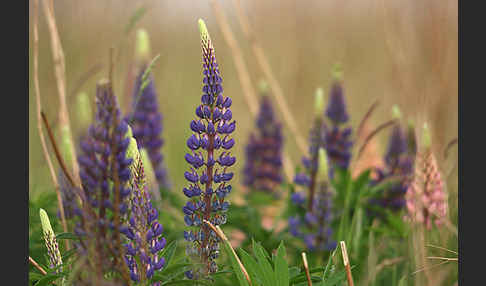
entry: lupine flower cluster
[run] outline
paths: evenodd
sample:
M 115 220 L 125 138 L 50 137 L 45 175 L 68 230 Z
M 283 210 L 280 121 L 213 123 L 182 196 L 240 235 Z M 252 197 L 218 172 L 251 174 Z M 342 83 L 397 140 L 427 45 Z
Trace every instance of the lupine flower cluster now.
M 48 215 L 44 209 L 40 209 L 39 214 L 40 216 L 44 239 L 47 250 L 50 265 L 49 266 L 50 268 L 54 268 L 62 265 L 62 259 L 54 232 L 50 223 Z M 62 271 L 62 269 L 58 269 L 56 272 Z
M 401 125 L 397 124 L 392 129 L 384 159 L 385 167 L 376 169 L 376 178 L 371 181 L 370 185 L 374 186 L 382 182 L 387 179 L 396 180 L 388 187 L 380 192 L 379 197 L 371 199 L 369 203 L 395 211 L 400 211 L 405 205 L 405 195 L 409 186 L 411 177 L 413 173 L 414 155 L 412 154 L 413 150 L 413 146 L 409 146 L 409 142 L 413 142 L 414 139 L 407 138 L 410 136 L 414 137 L 414 133 L 410 132 L 407 133 Z M 401 116 L 396 116 L 398 120 Z
M 149 75 L 148 83 L 140 94 L 142 83 L 142 77 L 146 67 L 144 66 L 137 77 L 133 94 L 133 113 L 128 116 L 129 120 L 132 116 L 134 121 L 130 122 L 133 129 L 133 134 L 137 141 L 139 148 L 146 148 L 151 162 L 154 169 L 156 178 L 159 185 L 168 188 L 170 184 L 165 166 L 163 160 L 163 156 L 161 152 L 161 148 L 164 142 L 161 136 L 163 130 L 162 119 L 162 115 L 159 110 L 157 95 L 152 75 Z
M 280 122 L 276 120 L 270 99 L 265 92 L 261 99 L 260 110 L 256 122 L 257 131 L 250 134 L 249 140 L 245 150 L 246 159 L 243 174 L 243 184 L 251 189 L 265 191 L 277 195 L 277 187 L 282 181 L 282 150 L 283 140 Z
M 160 150 L 164 143 L 162 136 L 163 127 L 162 122 L 163 119 L 159 109 L 158 96 L 154 83 L 153 77 L 151 73 L 147 75 L 148 82 L 145 86 L 142 79 L 147 67 L 146 59 L 149 46 L 147 33 L 143 30 L 139 30 L 137 34 L 137 52 L 145 55 L 138 56 L 144 58 L 136 80 L 133 92 L 133 98 L 132 111 L 127 117 L 128 121 L 133 129 L 133 136 L 137 139 L 138 147 L 146 149 L 155 172 L 155 176 L 159 185 L 166 188 L 170 188 L 170 183 L 167 175 L 167 171 L 164 164 L 164 158 Z
M 407 191 L 406 196 L 406 204 L 408 212 L 408 218 L 414 222 L 423 224 L 430 230 L 433 221 L 438 227 L 442 224 L 447 215 L 448 203 L 443 181 L 437 163 L 436 159 L 430 147 L 430 133 L 426 124 L 424 127 L 424 149 L 421 153 L 417 153 L 414 178 Z
M 155 271 L 161 270 L 165 263 L 165 258 L 159 257 L 161 250 L 166 246 L 166 240 L 162 236 L 163 228 L 161 224 L 157 221 L 158 213 L 151 203 L 150 194 L 147 190 L 146 185 L 146 181 L 142 161 L 138 155 L 134 168 L 134 179 L 132 184 L 133 192 L 130 198 L 130 212 L 129 225 L 124 232 L 130 241 L 125 245 L 126 249 L 125 261 L 130 271 L 130 276 L 133 281 L 142 282 L 153 277 Z M 152 285 L 160 285 L 159 281 Z
M 214 232 L 203 221 L 208 220 L 215 226 L 224 224 L 227 220 L 226 213 L 230 204 L 224 200 L 232 188 L 229 182 L 234 174 L 227 169 L 237 161 L 230 151 L 235 142 L 230 136 L 235 129 L 235 122 L 232 118 L 232 113 L 230 109 L 232 102 L 231 98 L 222 96 L 222 81 L 213 46 L 204 21 L 199 20 L 203 59 L 203 83 L 201 103 L 196 109 L 197 119 L 191 121 L 190 129 L 194 132 L 187 141 L 187 145 L 190 150 L 185 156 L 186 161 L 192 166 L 184 175 L 190 186 L 184 188 L 183 193 L 190 199 L 183 208 L 185 224 L 191 228 L 183 233 L 185 238 L 190 243 L 186 250 L 188 256 L 197 257 L 204 266 L 200 269 L 196 269 L 186 272 L 187 278 L 196 279 L 217 271 L 217 266 L 214 260 L 219 256 L 219 240 Z
M 313 200 L 318 168 L 318 152 L 320 148 L 324 146 L 325 140 L 325 125 L 323 120 L 324 96 L 322 89 L 318 88 L 316 92 L 315 97 L 315 117 L 313 125 L 309 132 L 309 156 L 302 156 L 302 163 L 305 169 L 303 172 L 297 173 L 294 179 L 295 184 L 308 189 L 308 197 L 311 198 L 308 203 L 308 208 L 311 209 L 313 205 L 312 200 Z
M 307 197 L 303 191 L 294 192 L 291 197 L 292 202 L 300 209 L 298 214 L 289 218 L 289 231 L 294 236 L 302 239 L 309 251 L 317 251 L 332 250 L 336 247 L 336 243 L 332 238 L 333 233 L 330 226 L 332 219 L 332 201 L 333 193 L 328 178 L 328 166 L 326 151 L 321 147 L 318 152 L 319 164 L 318 171 L 319 177 L 316 185 L 317 191 L 314 195 L 314 199 L 310 200 L 310 192 Z M 306 200 L 312 202 L 312 207 L 305 206 Z M 304 182 L 305 187 L 310 187 L 310 182 L 308 181 Z
M 80 168 L 80 174 L 83 190 L 83 206 L 80 222 L 75 229 L 75 233 L 79 235 L 84 241 L 82 245 L 85 253 L 90 249 L 90 245 L 94 245 L 96 250 L 93 255 L 103 262 L 98 266 L 104 269 L 96 269 L 102 273 L 112 265 L 122 273 L 122 247 L 120 233 L 128 228 L 122 219 L 127 215 L 128 207 L 127 201 L 131 191 L 129 184 L 131 176 L 130 166 L 133 160 L 125 156 L 130 139 L 125 136 L 128 129 L 127 123 L 121 119 L 121 113 L 111 87 L 111 83 L 107 83 L 101 83 L 97 86 L 96 103 L 97 107 L 95 121 L 88 129 L 88 134 L 81 141 L 81 153 L 78 157 Z M 109 259 L 113 256 L 113 261 Z
M 329 102 L 325 113 L 331 124 L 326 128 L 325 145 L 326 151 L 332 167 L 329 169 L 331 179 L 333 176 L 335 166 L 344 169 L 348 169 L 351 158 L 351 148 L 353 144 L 351 138 L 352 128 L 342 126 L 349 121 L 349 118 L 343 93 L 343 89 L 340 81 L 336 79 L 331 88 Z

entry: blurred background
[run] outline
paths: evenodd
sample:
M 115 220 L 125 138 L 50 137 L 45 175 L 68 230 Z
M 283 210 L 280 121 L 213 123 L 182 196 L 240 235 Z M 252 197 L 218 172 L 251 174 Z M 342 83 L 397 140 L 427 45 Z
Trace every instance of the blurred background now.
M 418 124 L 427 119 L 432 129 L 434 147 L 440 155 L 449 141 L 457 137 L 458 129 L 458 1 L 445 0 L 411 1 L 358 0 L 336 1 L 311 0 L 307 1 L 287 0 L 270 1 L 242 0 L 241 5 L 251 24 L 297 121 L 301 135 L 306 137 L 313 117 L 313 104 L 315 88 L 321 87 L 328 93 L 331 81 L 331 71 L 334 64 L 341 64 L 344 74 L 344 90 L 351 118 L 351 124 L 355 129 L 372 103 L 378 99 L 380 104 L 370 121 L 372 128 L 391 118 L 391 106 L 397 103 L 406 119 L 413 119 Z M 202 83 L 201 53 L 197 18 L 204 19 L 211 34 L 223 79 L 224 94 L 233 98 L 233 115 L 237 122 L 235 151 L 238 159 L 235 169 L 238 176 L 243 166 L 245 145 L 249 134 L 254 125 L 239 82 L 231 52 L 222 35 L 209 1 L 156 0 L 152 1 L 114 0 L 86 0 L 82 1 L 54 1 L 55 14 L 66 61 L 68 106 L 75 139 L 85 131 L 77 123 L 74 115 L 76 94 L 84 91 L 93 99 L 97 80 L 108 77 L 109 49 L 115 47 L 114 89 L 124 110 L 131 101 L 131 78 L 128 73 L 134 68 L 134 41 L 136 28 L 145 28 L 150 35 L 152 56 L 161 54 L 153 70 L 161 110 L 164 117 L 164 141 L 163 152 L 174 192 L 181 192 L 184 183 L 186 140 L 190 134 L 189 124 L 200 99 Z M 43 156 L 37 129 L 36 107 L 32 77 L 32 57 L 29 56 L 29 195 L 34 196 L 40 192 L 53 190 L 48 169 Z M 55 124 L 59 105 L 48 28 L 41 4 L 39 16 L 39 75 L 42 104 L 49 120 Z M 233 1 L 218 1 L 225 13 L 243 54 L 255 87 L 263 75 L 239 24 Z M 445 169 L 454 171 L 448 182 L 453 185 L 451 189 L 457 191 L 457 148 L 452 148 L 450 157 L 439 164 Z M 294 162 L 300 163 L 301 154 L 287 127 L 284 128 L 285 148 Z M 377 136 L 375 143 L 379 157 L 383 152 L 390 130 L 386 130 Z M 145 9 L 143 16 L 127 34 L 126 28 L 134 14 L 141 9 Z M 83 82 L 83 77 L 97 66 L 99 71 Z M 29 51 L 32 55 L 32 24 L 30 24 Z M 30 0 L 29 16 L 31 20 L 33 4 Z M 281 119 L 282 114 L 275 104 L 276 112 Z M 453 198 L 449 203 L 458 204 Z

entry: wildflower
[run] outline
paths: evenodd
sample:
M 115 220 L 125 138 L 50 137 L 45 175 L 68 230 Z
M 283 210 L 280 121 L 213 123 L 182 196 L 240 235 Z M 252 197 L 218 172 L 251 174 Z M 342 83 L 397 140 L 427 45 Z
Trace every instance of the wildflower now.
M 276 188 L 282 181 L 282 161 L 281 157 L 283 140 L 281 132 L 281 124 L 276 120 L 271 102 L 265 90 L 261 99 L 260 110 L 256 122 L 257 131 L 250 134 L 249 141 L 245 151 L 246 157 L 245 166 L 243 171 L 244 181 L 244 185 L 256 190 L 261 190 L 276 194 Z
M 330 126 L 326 128 L 325 143 L 325 147 L 331 164 L 330 175 L 332 178 L 334 168 L 338 167 L 342 169 L 347 169 L 349 165 L 351 157 L 351 148 L 353 144 L 351 138 L 352 128 L 342 126 L 347 123 L 349 119 L 343 93 L 343 89 L 340 81 L 336 79 L 331 88 L 329 102 L 325 113 L 327 117 L 331 122 Z
M 133 189 L 133 193 L 130 198 L 130 217 L 128 227 L 123 230 L 127 237 L 129 242 L 125 244 L 126 252 L 125 257 L 125 261 L 130 271 L 130 276 L 133 281 L 138 282 L 142 282 L 153 277 L 155 271 L 161 270 L 165 264 L 165 259 L 159 255 L 166 244 L 166 239 L 162 237 L 163 227 L 158 221 L 158 213 L 151 203 L 150 194 L 147 190 L 143 164 L 139 156 L 135 165 Z
M 323 120 L 323 109 L 324 95 L 322 89 L 316 89 L 315 98 L 315 117 L 313 125 L 309 133 L 309 157 L 303 156 L 302 161 L 305 171 L 297 174 L 294 179 L 294 183 L 308 189 L 308 209 L 313 208 L 313 203 L 318 167 L 318 152 L 319 148 L 323 147 L 325 138 L 325 124 Z
M 318 154 L 318 181 L 316 185 L 318 189 L 312 202 L 312 208 L 305 208 L 303 203 L 305 199 L 301 192 L 297 192 L 292 195 L 291 199 L 298 207 L 300 211 L 297 215 L 289 218 L 289 231 L 294 236 L 302 239 L 310 251 L 315 251 L 332 250 L 336 247 L 336 243 L 332 238 L 333 231 L 330 226 L 332 219 L 332 198 L 333 194 L 331 188 L 328 178 L 328 161 L 326 153 L 324 149 L 320 147 Z
M 384 159 L 385 166 L 382 168 L 376 169 L 377 177 L 370 182 L 372 186 L 376 185 L 387 179 L 396 180 L 390 184 L 390 186 L 380 192 L 379 197 L 371 200 L 372 204 L 395 211 L 401 210 L 405 205 L 405 195 L 407 191 L 413 171 L 413 166 L 414 158 L 409 149 L 407 135 L 401 125 L 397 124 L 392 129 Z M 401 113 L 396 105 L 393 108 L 393 114 L 396 119 L 400 119 Z
M 408 212 L 408 218 L 417 223 L 423 223 L 427 228 L 431 228 L 433 221 L 438 227 L 446 220 L 448 204 L 443 181 L 437 163 L 436 159 L 431 149 L 431 137 L 427 124 L 424 124 L 423 137 L 423 143 L 424 151 L 417 153 L 415 169 L 415 176 L 406 193 L 406 204 Z
M 75 232 L 83 240 L 81 252 L 86 254 L 91 259 L 97 260 L 96 274 L 101 275 L 107 271 L 113 271 L 111 265 L 115 264 L 113 269 L 124 272 L 120 262 L 122 258 L 121 252 L 122 247 L 120 233 L 126 226 L 124 221 L 127 216 L 128 206 L 128 198 L 131 192 L 130 183 L 131 175 L 130 166 L 133 160 L 127 157 L 127 149 L 130 143 L 130 138 L 125 137 L 129 127 L 126 122 L 121 119 L 121 113 L 110 83 L 98 83 L 96 94 L 96 104 L 97 108 L 94 123 L 88 128 L 88 133 L 81 141 L 80 145 L 81 153 L 78 157 L 80 168 L 79 173 L 84 191 L 82 196 L 83 206 L 80 216 L 80 221 L 75 228 Z M 91 252 L 90 244 L 95 246 L 96 251 Z
M 195 279 L 217 271 L 217 266 L 214 260 L 219 256 L 218 236 L 202 221 L 207 220 L 216 226 L 226 223 L 226 213 L 230 204 L 224 200 L 232 188 L 229 182 L 234 174 L 227 169 L 235 164 L 236 159 L 232 156 L 230 151 L 235 141 L 229 136 L 235 129 L 235 125 L 230 108 L 232 102 L 231 98 L 222 96 L 223 89 L 221 84 L 222 80 L 210 36 L 203 20 L 199 20 L 203 59 L 203 83 L 201 103 L 196 109 L 197 118 L 191 122 L 190 127 L 193 133 L 186 142 L 190 152 L 185 155 L 185 160 L 191 165 L 190 170 L 185 172 L 184 176 L 189 181 L 189 185 L 183 189 L 183 193 L 190 199 L 183 208 L 185 224 L 191 228 L 183 233 L 185 238 L 190 243 L 185 251 L 188 256 L 197 257 L 203 265 L 202 269 L 192 270 L 186 273 L 186 277 Z
M 62 265 L 62 260 L 57 241 L 53 230 L 50 223 L 49 218 L 45 210 L 41 208 L 39 211 L 45 244 L 48 251 L 49 262 L 50 264 L 50 268 L 54 268 Z M 57 271 L 63 271 L 61 269 Z
M 149 41 L 147 33 L 143 30 L 139 30 L 137 34 L 137 55 L 140 59 L 141 65 L 135 84 L 133 94 L 132 112 L 126 117 L 133 129 L 133 134 L 138 144 L 139 148 L 144 148 L 146 149 L 155 172 L 155 176 L 159 185 L 165 188 L 170 188 L 170 183 L 168 177 L 166 168 L 163 161 L 163 156 L 161 151 L 164 141 L 161 136 L 163 131 L 163 117 L 160 112 L 157 92 L 154 83 L 152 73 L 148 74 L 146 86 L 143 81 L 143 77 L 147 67 L 147 56 L 149 49 Z

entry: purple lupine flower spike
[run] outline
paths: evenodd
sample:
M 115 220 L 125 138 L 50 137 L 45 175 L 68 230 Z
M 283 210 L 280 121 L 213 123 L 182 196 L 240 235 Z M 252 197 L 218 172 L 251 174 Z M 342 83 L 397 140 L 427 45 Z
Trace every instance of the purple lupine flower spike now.
M 340 81 L 336 79 L 332 86 L 328 105 L 326 111 L 326 116 L 332 122 L 326 131 L 325 142 L 325 146 L 331 165 L 330 172 L 330 176 L 332 179 L 334 167 L 336 166 L 342 169 L 347 169 L 349 165 L 351 157 L 351 148 L 353 143 L 351 140 L 352 129 L 349 127 L 345 128 L 342 125 L 348 122 L 349 119 L 343 93 L 343 89 Z
M 257 129 L 256 134 L 252 133 L 249 138 L 248 144 L 245 151 L 246 157 L 245 166 L 243 172 L 243 184 L 255 190 L 262 190 L 273 194 L 278 195 L 276 188 L 282 181 L 282 160 L 281 155 L 282 151 L 283 139 L 281 132 L 281 124 L 276 120 L 270 99 L 264 89 L 261 101 L 260 110 L 256 122 Z
M 336 243 L 332 238 L 333 231 L 331 227 L 332 215 L 332 198 L 333 194 L 328 179 L 328 165 L 326 153 L 324 149 L 320 148 L 318 152 L 318 174 L 315 185 L 317 190 L 312 201 L 310 200 L 310 192 L 307 198 L 303 195 L 303 191 L 293 193 L 291 197 L 292 202 L 296 205 L 299 212 L 296 216 L 290 217 L 288 222 L 290 233 L 294 236 L 302 239 L 309 251 L 323 251 L 332 250 L 336 247 Z M 297 184 L 307 189 L 311 186 L 306 182 L 305 184 Z M 305 201 L 312 202 L 312 208 L 306 207 Z
M 377 205 L 383 208 L 389 209 L 393 211 L 398 211 L 404 208 L 406 201 L 405 196 L 410 183 L 410 178 L 413 174 L 414 155 L 412 149 L 409 148 L 407 134 L 401 124 L 397 124 L 392 129 L 384 159 L 385 165 L 382 169 L 376 169 L 377 177 L 370 182 L 372 186 L 382 182 L 386 179 L 396 178 L 397 180 L 388 187 L 380 192 L 378 197 L 371 199 L 372 205 Z M 397 106 L 393 107 L 395 119 L 400 119 L 401 116 Z
M 125 156 L 130 139 L 125 137 L 128 127 L 127 123 L 121 118 L 121 113 L 110 82 L 97 84 L 96 103 L 97 109 L 94 123 L 88 128 L 88 133 L 81 141 L 80 147 L 81 151 L 78 157 L 80 168 L 79 173 L 84 191 L 82 193 L 83 207 L 79 215 L 80 220 L 75 228 L 75 233 L 79 235 L 84 242 L 81 246 L 81 251 L 94 259 L 101 259 L 97 263 L 101 264 L 102 269 L 96 269 L 96 273 L 105 273 L 114 269 L 122 273 L 123 269 L 122 254 L 123 249 L 121 233 L 124 228 L 124 218 L 127 214 L 128 206 L 128 198 L 131 191 L 129 185 L 131 174 L 129 167 L 133 161 Z
M 161 152 L 164 141 L 162 137 L 163 127 L 163 117 L 160 110 L 157 91 L 154 83 L 153 76 L 150 72 L 147 79 L 149 83 L 144 87 L 142 80 L 147 67 L 148 46 L 148 36 L 144 30 L 138 31 L 137 52 L 143 54 L 140 61 L 142 62 L 134 87 L 133 94 L 133 102 L 131 111 L 127 118 L 133 130 L 133 135 L 137 141 L 139 148 L 145 148 L 147 151 L 154 170 L 158 185 L 163 187 L 169 189 L 171 185 L 168 177 L 167 170 L 164 164 L 164 158 Z
M 202 221 L 206 220 L 217 226 L 225 223 L 227 218 L 226 213 L 230 205 L 225 199 L 232 187 L 229 183 L 233 176 L 229 169 L 237 161 L 230 151 L 235 142 L 230 136 L 235 129 L 235 125 L 230 108 L 232 103 L 231 98 L 223 96 L 222 81 L 213 46 L 203 20 L 199 20 L 203 59 L 203 83 L 201 103 L 196 109 L 196 117 L 190 124 L 190 129 L 194 132 L 187 141 L 187 145 L 190 150 L 184 158 L 190 166 L 184 175 L 189 184 L 182 192 L 190 199 L 183 208 L 185 222 L 190 230 L 184 232 L 185 239 L 190 243 L 186 250 L 187 255 L 196 258 L 203 264 L 202 268 L 190 270 L 186 274 L 187 278 L 194 279 L 202 278 L 217 271 L 217 266 L 214 260 L 219 256 L 219 240 L 216 234 Z
M 161 270 L 165 264 L 165 259 L 159 255 L 166 244 L 166 239 L 162 237 L 163 227 L 158 221 L 158 213 L 151 203 L 150 194 L 147 189 L 142 159 L 138 159 L 134 168 L 133 193 L 130 198 L 131 212 L 128 229 L 124 230 L 128 233 L 129 242 L 125 246 L 126 249 L 125 260 L 130 271 L 130 276 L 133 281 L 138 282 L 142 282 L 151 279 L 156 271 Z

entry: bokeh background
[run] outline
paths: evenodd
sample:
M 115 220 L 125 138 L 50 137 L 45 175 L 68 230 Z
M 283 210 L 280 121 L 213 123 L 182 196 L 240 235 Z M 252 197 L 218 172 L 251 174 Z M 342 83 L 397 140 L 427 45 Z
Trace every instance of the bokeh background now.
M 372 127 L 390 119 L 392 104 L 399 105 L 405 117 L 420 124 L 427 119 L 432 129 L 434 148 L 441 153 L 448 142 L 458 136 L 458 13 L 457 1 L 447 0 L 410 1 L 391 0 L 302 1 L 294 0 L 241 0 L 242 6 L 268 59 L 296 119 L 302 135 L 307 136 L 313 114 L 314 91 L 318 86 L 329 92 L 333 64 L 340 63 L 344 72 L 344 88 L 352 125 L 356 128 L 372 102 L 379 99 L 380 104 L 370 121 Z M 114 89 L 124 109 L 131 100 L 131 83 L 128 75 L 134 64 L 134 41 L 136 28 L 144 28 L 150 33 L 152 56 L 161 55 L 153 70 L 164 120 L 164 154 L 174 192 L 180 192 L 184 184 L 183 174 L 188 165 L 183 158 L 186 151 L 185 141 L 190 134 L 189 123 L 194 116 L 194 110 L 200 99 L 202 82 L 201 54 L 197 18 L 205 20 L 212 37 L 223 78 L 225 94 L 232 97 L 234 118 L 237 122 L 236 137 L 237 175 L 243 167 L 245 143 L 254 123 L 243 95 L 229 48 L 224 40 L 209 1 L 156 0 L 152 1 L 112 0 L 84 0 L 80 1 L 54 1 L 55 14 L 65 56 L 68 102 L 73 131 L 77 139 L 84 131 L 74 116 L 76 93 L 83 91 L 94 97 L 96 82 L 108 74 L 109 48 L 115 47 Z M 54 191 L 47 166 L 44 159 L 36 126 L 35 100 L 32 76 L 32 57 L 30 55 L 29 100 L 29 193 L 32 197 L 44 191 Z M 42 103 L 49 120 L 55 124 L 59 107 L 49 35 L 44 13 L 39 11 L 39 75 Z M 240 27 L 232 1 L 219 1 L 242 50 L 253 81 L 257 83 L 263 76 L 250 47 Z M 452 175 L 448 179 L 452 192 L 457 191 L 457 152 L 454 147 L 448 160 L 439 159 L 443 169 L 452 170 Z M 295 163 L 299 162 L 301 155 L 289 131 L 285 126 L 285 148 Z M 147 11 L 128 34 L 124 31 L 134 13 L 143 6 Z M 376 136 L 375 144 L 379 155 L 383 153 L 389 130 Z M 96 65 L 101 69 L 80 86 L 81 78 Z M 32 31 L 29 35 L 29 51 L 32 55 Z M 30 0 L 29 16 L 31 20 L 33 4 Z M 458 204 L 453 197 L 449 203 Z

